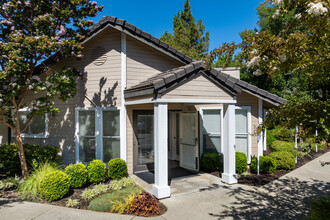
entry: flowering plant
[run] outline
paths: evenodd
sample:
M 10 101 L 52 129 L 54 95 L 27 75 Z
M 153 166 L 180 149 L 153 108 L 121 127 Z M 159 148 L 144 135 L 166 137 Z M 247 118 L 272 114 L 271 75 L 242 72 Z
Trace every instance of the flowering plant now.
M 96 16 L 98 12 L 102 10 L 103 6 L 97 6 L 97 3 L 86 0 L 63 0 L 59 1 L 51 0 L 29 0 L 25 1 L 17 0 L 0 0 L 0 122 L 10 128 L 14 132 L 18 145 L 22 168 L 23 177 L 26 178 L 27 174 L 27 170 L 22 143 L 21 135 L 35 115 L 47 113 L 58 112 L 58 108 L 54 106 L 53 100 L 58 99 L 65 101 L 75 96 L 77 89 L 76 90 L 77 77 L 81 77 L 84 73 L 69 67 L 64 67 L 56 71 L 50 68 L 48 64 L 52 61 L 56 61 L 60 57 L 69 57 L 78 59 L 82 56 L 82 42 L 86 36 L 88 28 L 94 23 L 86 18 Z M 19 110 L 26 107 L 32 109 L 28 116 L 28 120 L 24 127 L 20 127 L 18 114 Z M 32 102 L 26 102 L 26 95 L 32 93 L 36 93 L 33 97 Z

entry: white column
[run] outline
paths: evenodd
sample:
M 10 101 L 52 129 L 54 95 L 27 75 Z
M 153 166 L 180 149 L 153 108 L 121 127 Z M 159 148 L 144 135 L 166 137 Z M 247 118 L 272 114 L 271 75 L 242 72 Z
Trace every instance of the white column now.
M 152 187 L 152 192 L 155 197 L 159 199 L 169 197 L 171 193 L 170 188 L 168 184 L 168 129 L 168 108 L 167 103 L 155 103 L 154 106 L 154 153 L 155 175 L 155 183 Z
M 295 150 L 297 154 L 298 145 L 297 140 L 298 142 L 298 130 L 299 132 L 298 127 L 296 124 L 295 129 Z M 295 163 L 297 163 L 297 155 L 295 158 Z
M 127 161 L 127 151 L 126 147 L 127 142 L 126 131 L 127 123 L 126 125 L 127 113 L 125 103 L 124 95 L 124 91 L 126 88 L 127 65 L 126 62 L 127 62 L 126 55 L 126 34 L 122 32 L 121 35 L 121 98 L 120 119 L 120 158 L 126 161 Z
M 263 114 L 263 103 L 262 99 L 259 98 L 258 101 L 258 121 L 259 125 L 262 125 L 263 121 L 262 112 Z M 261 131 L 258 135 L 258 156 L 263 156 L 263 132 Z
M 237 183 L 237 176 L 235 172 L 236 171 L 235 164 L 235 105 L 233 104 L 224 104 L 223 113 L 224 117 L 223 122 L 223 141 L 224 145 L 223 152 L 223 159 L 224 171 L 222 174 L 222 181 L 226 183 L 231 184 Z

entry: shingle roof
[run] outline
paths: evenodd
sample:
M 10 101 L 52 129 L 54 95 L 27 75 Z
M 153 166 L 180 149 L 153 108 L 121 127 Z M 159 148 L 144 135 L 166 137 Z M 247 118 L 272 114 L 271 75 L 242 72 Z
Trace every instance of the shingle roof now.
M 286 101 L 286 100 L 248 83 L 233 77 L 227 74 L 217 70 L 213 68 L 205 69 L 206 68 L 205 64 L 201 61 L 196 61 L 181 67 L 176 68 L 157 74 L 125 90 L 125 98 L 127 98 L 149 94 L 159 93 L 163 93 L 174 86 L 183 81 L 189 78 L 193 75 L 198 73 L 202 73 L 208 77 L 211 80 L 229 92 L 233 94 L 240 93 L 243 91 L 256 95 L 265 100 L 269 102 L 273 103 L 277 105 L 282 103 Z M 144 90 L 148 92 L 146 93 L 140 92 Z

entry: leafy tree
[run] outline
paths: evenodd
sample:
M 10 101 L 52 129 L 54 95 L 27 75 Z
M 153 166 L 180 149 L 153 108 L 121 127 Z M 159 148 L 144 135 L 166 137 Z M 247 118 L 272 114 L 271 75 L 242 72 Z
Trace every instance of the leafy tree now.
M 205 57 L 208 51 L 209 45 L 209 32 L 205 32 L 205 27 L 202 23 L 201 19 L 196 23 L 191 11 L 191 6 L 188 0 L 184 4 L 184 10 L 179 13 L 173 17 L 173 34 L 166 31 L 164 33 L 159 39 L 167 43 L 182 52 L 188 56 L 192 57 L 193 59 L 200 60 Z
M 297 78 L 302 78 L 303 83 L 300 87 L 298 92 L 288 96 L 288 102 L 275 111 L 268 121 L 268 125 L 277 122 L 292 127 L 297 124 L 301 124 L 304 129 L 310 129 L 312 125 L 310 121 L 316 120 L 320 132 L 320 136 L 325 139 L 329 139 L 329 129 L 330 123 L 329 116 L 330 106 L 328 100 L 329 86 L 330 52 L 329 54 L 330 45 L 329 30 L 330 26 L 329 19 L 329 2 L 314 2 L 310 0 L 290 1 L 275 0 L 272 2 L 277 8 L 272 16 L 275 21 L 288 16 L 292 18 L 292 13 L 294 13 L 294 19 L 284 25 L 281 31 L 277 33 L 271 30 L 265 30 L 253 35 L 246 35 L 245 42 L 242 48 L 243 53 L 248 57 L 246 65 L 249 70 L 253 72 L 255 76 L 261 76 L 265 75 L 271 78 L 281 76 L 285 76 L 287 73 L 298 76 L 291 78 L 298 86 L 300 82 Z
M 76 78 L 83 74 L 77 70 L 69 67 L 65 67 L 57 71 L 47 68 L 45 60 L 50 59 L 55 59 L 61 56 L 75 58 L 80 58 L 82 55 L 82 47 L 81 43 L 87 32 L 87 28 L 94 23 L 86 18 L 95 16 L 98 12 L 102 10 L 103 6 L 97 6 L 97 2 L 91 2 L 87 0 L 63 0 L 59 1 L 51 0 L 29 0 L 25 1 L 15 0 L 10 1 L 6 0 L 0 0 L 0 89 L 0 122 L 10 128 L 13 132 L 16 138 L 23 178 L 27 178 L 28 173 L 21 136 L 35 116 L 47 113 L 59 112 L 58 108 L 54 106 L 54 100 L 58 98 L 60 101 L 65 101 L 75 96 L 76 92 Z M 19 110 L 23 108 L 27 108 L 31 109 L 27 122 L 22 125 L 19 122 Z M 32 102 L 26 101 L 27 95 L 34 93 Z M 47 71 L 47 74 L 40 74 Z

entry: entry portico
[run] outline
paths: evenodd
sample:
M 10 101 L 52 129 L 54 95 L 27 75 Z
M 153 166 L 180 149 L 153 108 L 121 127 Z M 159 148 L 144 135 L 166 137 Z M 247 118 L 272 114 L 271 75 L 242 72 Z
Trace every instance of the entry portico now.
M 193 121 L 198 110 L 195 106 L 221 106 L 223 110 L 223 130 L 222 134 L 223 144 L 223 153 L 224 171 L 222 174 L 222 180 L 229 184 L 237 183 L 235 171 L 235 115 L 236 93 L 243 91 L 229 82 L 225 83 L 218 74 L 218 72 L 212 69 L 206 71 L 202 62 L 195 62 L 180 68 L 176 69 L 153 77 L 125 91 L 126 105 L 133 109 L 135 106 L 148 105 L 152 104 L 154 115 L 153 123 L 154 159 L 154 184 L 152 188 L 153 194 L 158 198 L 165 198 L 170 196 L 170 188 L 168 184 L 168 164 L 169 116 L 169 110 L 175 109 L 180 111 L 181 123 L 185 120 Z M 193 170 L 195 166 L 189 166 L 189 160 L 193 165 L 196 160 L 196 170 L 199 170 L 199 145 L 198 137 L 192 139 L 190 144 L 184 137 L 184 133 L 189 134 L 189 130 L 195 126 L 194 131 L 199 131 L 199 125 L 190 122 L 180 136 L 180 166 Z M 196 154 L 192 153 L 192 148 L 197 143 L 198 148 Z M 188 106 L 193 107 L 187 110 L 181 106 Z M 187 161 L 185 167 L 183 161 Z

